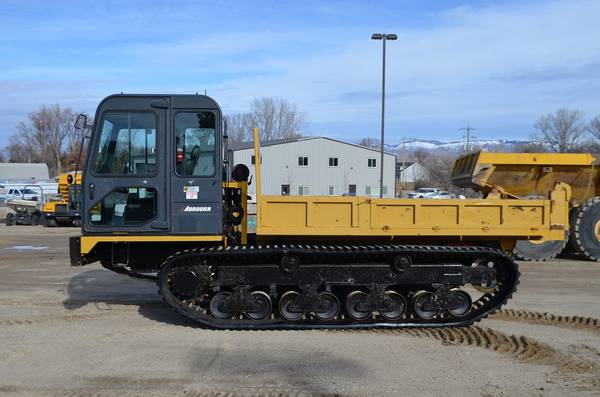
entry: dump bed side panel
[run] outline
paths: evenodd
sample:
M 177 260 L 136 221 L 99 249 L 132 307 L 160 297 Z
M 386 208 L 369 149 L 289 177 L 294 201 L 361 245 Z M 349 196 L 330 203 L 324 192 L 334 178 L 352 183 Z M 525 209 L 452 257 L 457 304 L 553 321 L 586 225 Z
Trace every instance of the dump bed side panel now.
M 499 199 L 439 200 L 409 199 L 378 199 L 359 197 L 301 196 L 262 196 L 258 204 L 257 234 L 273 236 L 388 236 L 392 237 L 441 236 L 459 237 L 466 236 L 562 239 L 568 226 L 567 216 L 568 210 L 567 194 L 563 197 L 556 197 L 552 200 L 503 200 Z

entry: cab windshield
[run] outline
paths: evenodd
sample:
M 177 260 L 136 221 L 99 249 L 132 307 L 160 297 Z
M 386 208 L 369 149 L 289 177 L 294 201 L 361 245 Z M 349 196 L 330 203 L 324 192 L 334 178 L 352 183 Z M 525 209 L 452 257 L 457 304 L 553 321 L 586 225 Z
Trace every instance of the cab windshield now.
M 95 169 L 96 174 L 125 175 L 147 175 L 156 173 L 156 117 L 154 113 L 148 112 L 110 112 L 103 115 L 101 123 L 100 137 L 96 146 Z

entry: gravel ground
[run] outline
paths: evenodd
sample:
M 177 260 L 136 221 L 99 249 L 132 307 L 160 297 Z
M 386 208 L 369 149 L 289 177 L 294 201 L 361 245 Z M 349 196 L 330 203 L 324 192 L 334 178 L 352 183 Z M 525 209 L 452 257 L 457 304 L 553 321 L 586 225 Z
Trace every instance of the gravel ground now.
M 522 279 L 518 292 L 505 310 L 471 327 L 439 330 L 300 331 L 218 331 L 200 328 L 186 321 L 163 304 L 153 283 L 115 274 L 96 265 L 79 268 L 68 267 L 67 237 L 78 233 L 77 229 L 18 226 L 0 227 L 0 395 L 101 396 L 263 396 L 394 395 L 531 396 L 600 395 L 600 273 L 600 264 L 569 259 L 544 263 L 521 263 Z

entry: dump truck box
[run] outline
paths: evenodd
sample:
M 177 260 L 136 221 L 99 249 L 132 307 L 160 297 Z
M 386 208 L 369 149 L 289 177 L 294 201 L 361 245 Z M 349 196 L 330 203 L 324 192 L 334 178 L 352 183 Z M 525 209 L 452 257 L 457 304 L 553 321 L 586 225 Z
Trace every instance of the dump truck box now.
M 519 259 L 532 260 L 545 260 L 556 256 L 562 252 L 570 241 L 569 247 L 586 258 L 597 261 L 600 257 L 600 182 L 600 175 L 598 171 L 595 158 L 590 154 L 558 153 L 507 153 L 477 152 L 459 158 L 455 163 L 451 176 L 452 182 L 455 186 L 472 189 L 482 193 L 484 198 L 496 197 L 507 198 L 522 198 L 545 197 L 557 183 L 565 183 L 571 187 L 570 212 L 570 233 L 566 233 L 562 242 L 558 241 L 537 242 L 519 241 L 512 253 Z
M 599 194 L 598 189 L 599 175 L 596 169 L 594 156 L 587 154 L 559 153 L 510 153 L 476 152 L 457 159 L 453 168 L 451 179 L 453 185 L 464 188 L 471 188 L 486 195 L 494 191 L 513 198 L 536 197 L 546 197 L 557 182 L 567 183 L 571 188 L 571 200 L 578 203 Z

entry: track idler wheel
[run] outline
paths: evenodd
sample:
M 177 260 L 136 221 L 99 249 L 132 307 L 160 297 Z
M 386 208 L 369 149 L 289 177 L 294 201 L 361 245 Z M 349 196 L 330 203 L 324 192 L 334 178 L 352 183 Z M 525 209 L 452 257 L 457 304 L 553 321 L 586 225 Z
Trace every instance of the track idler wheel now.
M 440 309 L 435 297 L 434 293 L 426 291 L 419 291 L 413 296 L 412 301 L 412 307 L 415 313 L 419 318 L 427 320 L 432 319 L 439 313 Z

